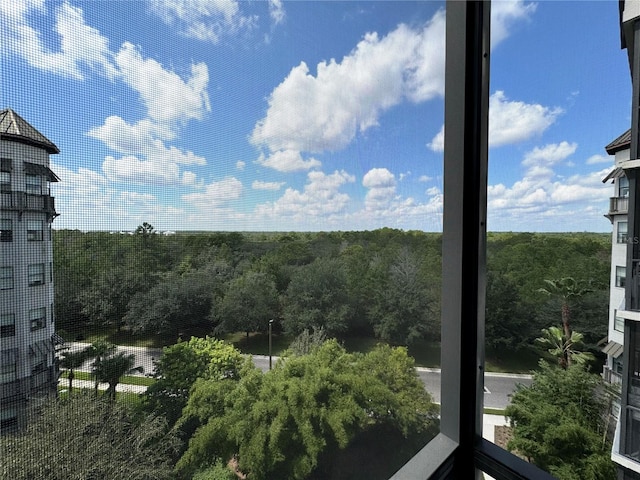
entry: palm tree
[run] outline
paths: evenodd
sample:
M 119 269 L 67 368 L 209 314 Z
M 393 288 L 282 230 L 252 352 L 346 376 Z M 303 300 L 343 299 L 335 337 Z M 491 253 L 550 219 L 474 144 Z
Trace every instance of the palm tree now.
M 72 395 L 72 386 L 75 375 L 74 374 L 74 370 L 81 367 L 83 363 L 87 360 L 87 355 L 86 350 L 71 352 L 73 351 L 66 351 L 62 353 L 62 357 L 60 360 L 60 366 L 68 370 L 69 394 Z
M 537 342 L 546 347 L 549 353 L 558 359 L 558 363 L 564 369 L 571 365 L 573 361 L 577 364 L 584 364 L 594 359 L 592 354 L 588 352 L 583 352 L 575 349 L 582 344 L 583 335 L 575 331 L 572 332 L 568 340 L 565 338 L 561 329 L 554 326 L 542 330 L 543 336 L 536 339 Z
M 121 377 L 125 375 L 137 372 L 142 373 L 143 367 L 134 367 L 135 355 L 119 352 L 113 355 L 104 358 L 97 364 L 96 364 L 93 371 L 97 381 L 104 382 L 109 384 L 106 394 L 110 399 L 115 400 L 116 392 L 116 387 L 119 382 Z
M 96 369 L 102 361 L 103 357 L 111 355 L 116 351 L 117 346 L 105 340 L 98 340 L 84 350 L 87 358 L 94 358 L 92 365 L 93 369 L 92 371 L 95 380 L 94 387 L 97 396 L 99 382 L 98 378 L 95 374 Z
M 564 343 L 571 343 L 572 335 L 570 324 L 571 318 L 570 302 L 594 290 L 587 286 L 583 286 L 583 283 L 577 281 L 572 277 L 565 277 L 555 280 L 544 280 L 548 287 L 539 289 L 537 291 L 546 295 L 558 297 L 561 301 L 561 317 L 564 334 Z M 567 365 L 571 365 L 571 356 L 567 356 Z

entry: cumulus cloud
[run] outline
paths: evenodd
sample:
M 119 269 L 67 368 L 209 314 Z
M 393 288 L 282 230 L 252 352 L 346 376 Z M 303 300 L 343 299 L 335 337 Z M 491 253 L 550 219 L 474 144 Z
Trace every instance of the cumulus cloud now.
M 365 207 L 373 210 L 386 207 L 391 200 L 396 197 L 396 182 L 395 177 L 387 168 L 374 168 L 364 175 L 362 183 L 364 187 L 368 189 L 365 199 Z
M 537 147 L 525 154 L 522 165 L 530 167 L 537 166 L 552 166 L 564 160 L 575 152 L 577 148 L 577 144 L 564 141 L 558 144 L 549 144 L 541 148 Z
M 276 201 L 258 205 L 255 212 L 257 217 L 277 218 L 286 217 L 304 222 L 311 218 L 320 217 L 331 217 L 345 211 L 351 199 L 348 194 L 340 192 L 340 188 L 345 184 L 355 182 L 355 177 L 342 170 L 330 174 L 326 174 L 320 171 L 312 171 L 307 174 L 307 182 L 302 191 L 287 187 L 282 197 Z
M 246 162 L 242 161 L 237 161 L 236 164 L 236 168 L 239 170 L 244 170 L 245 166 L 246 166 Z
M 200 120 L 210 109 L 209 97 L 206 89 L 209 81 L 208 69 L 205 63 L 191 64 L 191 75 L 185 80 L 174 72 L 166 69 L 156 60 L 149 58 L 144 58 L 137 47 L 126 41 L 116 56 L 116 60 L 122 80 L 132 88 L 137 91 L 146 107 L 148 117 L 156 123 L 172 125 L 177 122 L 183 124 L 192 119 Z
M 291 172 L 307 170 L 321 166 L 321 162 L 314 158 L 304 159 L 299 151 L 295 150 L 282 150 L 271 153 L 267 158 L 263 154 L 256 162 L 261 165 L 282 172 Z
M 48 15 L 47 6 L 43 1 L 29 0 L 23 1 L 0 2 L 0 24 L 3 28 L 3 44 L 15 54 L 19 55 L 33 67 L 59 75 L 80 80 L 84 79 L 87 71 L 96 71 L 110 78 L 114 77 L 116 73 L 107 39 L 97 30 L 85 23 L 82 9 L 65 2 L 57 6 L 55 13 L 56 22 L 53 30 L 39 32 L 29 24 L 29 18 L 39 15 Z M 59 43 L 60 47 L 56 52 L 48 48 L 42 40 L 44 35 L 51 37 L 52 43 Z
M 613 160 L 609 157 L 602 155 L 598 154 L 595 154 L 590 157 L 586 160 L 586 164 L 590 165 L 604 163 L 611 164 Z
M 224 35 L 234 35 L 240 32 L 253 29 L 257 24 L 258 17 L 253 15 L 245 16 L 240 12 L 240 2 L 233 0 L 157 0 L 150 3 L 150 10 L 169 26 L 177 28 L 180 33 L 186 37 L 217 44 Z
M 519 0 L 517 1 L 504 1 L 492 2 L 491 9 L 491 44 L 492 48 L 509 36 L 511 27 L 516 22 L 529 19 L 535 12 L 537 7 L 537 3 L 527 3 Z
M 559 225 L 558 230 L 565 230 L 572 217 L 580 218 L 587 215 L 597 221 L 604 213 L 594 214 L 599 210 L 598 205 L 606 201 L 611 192 L 607 186 L 603 186 L 601 180 L 608 173 L 608 169 L 582 174 L 575 174 L 567 178 L 561 177 L 552 169 L 574 153 L 577 147 L 575 143 L 562 142 L 532 149 L 525 154 L 522 163 L 525 170 L 522 178 L 511 185 L 497 184 L 488 186 L 488 210 L 490 217 L 489 228 L 524 229 L 531 229 L 553 215 L 565 224 Z
M 202 210 L 217 208 L 230 201 L 240 198 L 243 188 L 242 182 L 233 177 L 207 184 L 204 192 L 191 193 L 182 196 L 183 200 L 193 205 Z
M 126 183 L 133 182 L 139 184 L 155 184 L 166 185 L 180 183 L 180 173 L 177 164 L 166 164 L 152 160 L 146 160 L 140 159 L 134 156 L 129 155 L 119 158 L 115 158 L 112 156 L 106 156 L 101 168 L 109 180 L 116 182 Z
M 490 96 L 489 107 L 489 146 L 494 147 L 521 142 L 540 135 L 555 122 L 559 115 L 564 112 L 560 107 L 548 107 L 538 104 L 530 104 L 520 101 L 510 101 L 505 95 L 503 91 L 497 91 Z M 444 151 L 444 125 L 427 145 L 433 151 L 440 152 Z
M 269 152 L 288 151 L 317 153 L 342 149 L 352 141 L 356 134 L 378 125 L 381 113 L 405 101 L 419 103 L 444 95 L 444 68 L 445 14 L 440 9 L 428 22 L 415 28 L 402 24 L 384 36 L 375 32 L 367 33 L 351 52 L 339 61 L 333 59 L 318 63 L 314 74 L 306 63 L 302 62 L 291 70 L 285 79 L 273 90 L 268 99 L 268 107 L 265 117 L 256 123 L 250 138 L 254 145 Z M 508 7 L 498 6 L 494 15 L 498 33 L 494 37 L 494 44 L 506 38 L 513 24 L 533 13 L 536 8 L 519 1 Z
M 256 190 L 264 190 L 275 191 L 280 189 L 286 182 L 268 182 L 256 180 L 252 184 L 252 188 Z

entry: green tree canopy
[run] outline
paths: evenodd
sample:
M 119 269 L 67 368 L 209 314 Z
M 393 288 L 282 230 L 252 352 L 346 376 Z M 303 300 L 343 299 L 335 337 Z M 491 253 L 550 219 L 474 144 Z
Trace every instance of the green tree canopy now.
M 313 263 L 297 268 L 291 279 L 284 298 L 283 323 L 286 331 L 293 334 L 298 334 L 306 329 L 323 327 L 330 336 L 345 332 L 348 328 L 353 311 L 351 301 L 348 294 L 346 274 L 340 261 L 333 259 L 317 259 Z
M 198 378 L 202 378 L 219 380 L 238 377 L 243 358 L 239 351 L 232 346 L 220 340 L 208 337 L 203 338 L 193 337 L 188 342 L 179 342 L 169 347 L 164 348 L 162 356 L 155 362 L 154 384 L 149 387 L 145 394 L 147 407 L 152 411 L 162 412 L 172 426 L 178 418 L 189 397 L 189 391 Z
M 254 479 L 280 478 L 303 479 L 317 467 L 319 457 L 323 452 L 344 448 L 359 434 L 376 425 L 389 425 L 406 435 L 426 430 L 434 421 L 435 407 L 413 369 L 413 362 L 404 349 L 379 347 L 369 354 L 359 355 L 349 354 L 333 339 L 306 355 L 289 357 L 266 374 L 253 370 L 243 374 L 237 383 L 201 380 L 195 384 L 180 423 L 186 423 L 195 420 L 201 424 L 191 439 L 187 450 L 177 465 L 178 470 L 187 475 L 218 460 L 225 462 L 236 454 L 240 469 Z
M 519 387 L 505 413 L 510 419 L 514 436 L 507 446 L 511 450 L 515 450 L 540 467 L 563 480 L 607 480 L 615 477 L 615 467 L 610 458 L 611 444 L 602 440 L 606 438 L 608 404 L 602 378 L 587 372 L 579 363 L 564 369 L 541 361 L 539 370 L 534 375 L 531 387 Z
M 279 317 L 279 297 L 274 280 L 270 274 L 249 271 L 244 274 L 230 281 L 226 292 L 215 313 L 220 322 L 216 328 L 216 332 L 233 332 L 237 331 L 254 332 L 263 332 L 267 330 L 269 320 Z

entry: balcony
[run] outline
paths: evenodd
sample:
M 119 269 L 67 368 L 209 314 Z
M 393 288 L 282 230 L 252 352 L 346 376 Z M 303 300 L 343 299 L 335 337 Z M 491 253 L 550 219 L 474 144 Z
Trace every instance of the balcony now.
M 44 212 L 52 216 L 56 216 L 54 197 L 47 195 L 42 195 L 28 194 L 25 192 L 4 192 L 0 197 L 0 209 L 21 211 L 35 211 Z
M 603 372 L 602 376 L 604 380 L 608 383 L 616 385 L 622 385 L 622 376 L 610 368 L 605 365 L 603 368 Z
M 610 201 L 609 214 L 627 214 L 628 210 L 629 197 L 610 197 Z

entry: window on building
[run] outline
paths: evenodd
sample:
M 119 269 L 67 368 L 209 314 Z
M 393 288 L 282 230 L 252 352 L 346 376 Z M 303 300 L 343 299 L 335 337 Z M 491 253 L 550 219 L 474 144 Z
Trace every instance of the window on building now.
M 39 263 L 37 264 L 30 264 L 28 267 L 28 286 L 34 286 L 41 285 L 45 283 L 45 268 L 44 263 Z
M 6 219 L 2 218 L 4 219 L 0 219 L 0 242 L 13 242 L 13 223 L 12 219 Z
M 8 314 L 0 314 L 0 338 L 15 336 L 15 316 L 12 312 Z
M 627 241 L 628 222 L 626 221 L 621 221 L 617 223 L 617 243 L 626 243 Z
M 31 220 L 27 222 L 27 241 L 43 241 L 44 237 L 44 222 L 39 220 Z
M 5 290 L 13 288 L 13 267 L 9 266 L 0 267 L 0 290 Z
M 25 174 L 25 186 L 27 194 L 42 195 L 42 177 L 39 175 L 29 174 Z
M 628 197 L 629 195 L 629 183 L 628 178 L 624 175 L 623 175 L 618 178 L 618 196 L 621 197 Z
M 1 173 L 0 171 L 0 193 L 9 193 L 12 191 L 11 186 L 11 173 L 2 171 Z
M 615 286 L 618 287 L 625 287 L 626 279 L 626 267 L 624 266 L 616 266 L 616 275 Z
M 12 430 L 16 429 L 18 425 L 17 412 L 15 408 L 8 407 L 3 407 L 0 411 L 0 431 L 7 430 Z
M 17 379 L 17 375 L 16 366 L 15 356 L 13 356 L 13 362 L 9 359 L 4 359 L 0 365 L 0 384 L 13 382 Z
M 30 329 L 33 331 L 41 329 L 46 326 L 46 307 L 42 307 L 38 308 L 29 310 Z
M 614 317 L 614 328 L 615 330 L 620 332 L 624 332 L 624 318 L 620 317 L 616 314 Z

